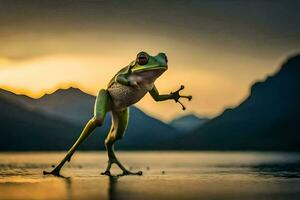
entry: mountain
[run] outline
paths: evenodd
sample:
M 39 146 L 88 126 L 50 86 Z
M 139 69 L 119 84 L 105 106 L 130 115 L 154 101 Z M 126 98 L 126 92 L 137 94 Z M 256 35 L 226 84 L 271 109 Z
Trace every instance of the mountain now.
M 93 115 L 92 110 L 93 112 L 93 105 L 95 100 L 94 96 L 87 94 L 76 88 L 71 87 L 68 89 L 60 89 L 51 94 L 46 94 L 38 99 L 34 99 L 24 95 L 17 95 L 11 92 L 4 90 L 0 90 L 0 96 L 4 97 L 10 101 L 23 106 L 30 110 L 34 110 L 43 113 L 48 116 L 51 116 L 56 118 L 60 118 L 71 123 L 82 125 L 90 119 Z
M 210 118 L 200 118 L 197 116 L 193 114 L 187 114 L 189 115 L 185 115 L 174 119 L 168 124 L 178 130 L 180 132 L 184 133 L 189 132 L 193 130 L 197 127 L 199 127 L 206 123 L 209 119 Z
M 0 125 L 1 129 L 0 134 L 0 150 L 61 150 L 66 148 L 65 141 L 69 141 L 75 137 L 75 133 L 79 131 L 78 127 L 68 123 L 63 122 L 54 118 L 51 118 L 39 113 L 35 112 L 9 101 L 6 99 L 0 96 L 0 121 L 1 121 Z
M 217 150 L 295 150 L 300 151 L 300 59 L 300 55 L 289 58 L 275 75 L 267 77 L 265 81 L 255 83 L 251 88 L 250 95 L 238 106 L 232 109 L 227 109 L 219 116 L 209 121 L 189 134 L 181 137 L 172 142 L 168 148 L 175 149 L 194 149 Z

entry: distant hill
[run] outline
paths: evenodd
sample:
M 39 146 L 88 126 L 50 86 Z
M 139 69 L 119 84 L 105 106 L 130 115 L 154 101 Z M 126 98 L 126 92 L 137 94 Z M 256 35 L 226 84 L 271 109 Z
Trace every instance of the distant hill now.
M 217 150 L 296 150 L 300 151 L 300 58 L 300 54 L 287 60 L 276 74 L 268 77 L 265 81 L 257 82 L 251 87 L 251 92 L 247 99 L 235 108 L 225 110 L 223 114 L 209 121 L 189 134 L 179 138 L 174 141 L 166 148 L 177 149 L 194 149 Z
M 17 95 L 11 92 L 4 90 L 0 90 L 0 95 L 6 98 L 10 101 L 20 105 L 24 106 L 30 110 L 34 110 L 38 112 L 44 113 L 45 115 L 63 119 L 64 121 L 68 121 L 72 123 L 81 125 L 89 120 L 93 115 L 92 110 L 93 112 L 93 105 L 95 100 L 94 96 L 87 94 L 76 88 L 71 87 L 68 89 L 60 89 L 51 94 L 46 94 L 38 99 L 34 99 L 24 95 Z
M 169 123 L 169 125 L 173 127 L 179 131 L 180 132 L 185 133 L 193 130 L 197 127 L 199 127 L 201 126 L 209 120 L 209 118 L 200 118 L 197 116 L 193 114 L 190 114 L 186 115 L 176 118 Z
M 40 113 L 32 111 L 28 109 L 9 101 L 6 99 L 0 96 L 0 150 L 61 150 L 66 148 L 66 141 L 72 141 L 79 129 L 79 127 L 73 125 L 54 118 L 48 117 Z
M 0 145 L 0 150 L 61 150 L 68 149 L 78 136 L 86 122 L 93 116 L 93 109 L 95 97 L 85 93 L 75 88 L 61 89 L 51 94 L 47 94 L 37 100 L 23 95 L 18 95 L 4 90 L 0 90 L 0 99 L 1 111 L 0 116 L 1 122 Z M 164 140 L 174 138 L 180 134 L 172 127 L 154 118 L 149 116 L 132 105 L 128 129 L 124 138 L 116 144 L 116 149 L 151 149 L 155 148 L 156 144 Z M 97 128 L 94 134 L 83 143 L 81 149 L 93 150 L 100 149 L 104 149 L 104 140 L 110 127 L 111 118 L 109 113 L 105 122 L 102 128 Z

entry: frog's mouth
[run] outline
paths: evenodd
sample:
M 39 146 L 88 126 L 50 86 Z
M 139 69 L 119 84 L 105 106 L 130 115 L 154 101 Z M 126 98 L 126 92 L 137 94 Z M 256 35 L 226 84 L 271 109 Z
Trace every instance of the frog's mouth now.
M 168 68 L 167 64 L 166 66 L 160 66 L 152 65 L 154 66 L 149 66 L 146 68 L 142 66 L 139 66 L 132 69 L 132 72 L 138 72 L 145 71 L 160 70 L 167 70 Z

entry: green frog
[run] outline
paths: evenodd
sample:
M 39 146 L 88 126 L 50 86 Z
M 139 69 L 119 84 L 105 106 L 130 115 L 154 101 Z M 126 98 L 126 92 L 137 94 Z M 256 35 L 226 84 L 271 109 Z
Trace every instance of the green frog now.
M 159 94 L 158 90 L 154 84 L 155 80 L 163 74 L 168 68 L 168 60 L 165 53 L 160 53 L 155 56 L 152 56 L 145 52 L 141 52 L 137 54 L 137 58 L 127 66 L 121 69 L 110 81 L 106 89 L 101 89 L 97 96 L 94 107 L 94 116 L 88 121 L 79 137 L 59 164 L 50 172 L 46 171 L 42 172 L 46 175 L 51 174 L 57 176 L 61 176 L 60 171 L 66 161 L 70 162 L 72 156 L 81 143 L 87 138 L 96 127 L 100 127 L 104 122 L 107 113 L 111 111 L 112 117 L 112 123 L 111 128 L 105 140 L 105 145 L 108 156 L 108 163 L 106 169 L 102 174 L 103 175 L 112 176 L 110 171 L 112 164 L 116 164 L 123 172 L 121 175 L 142 175 L 142 171 L 132 172 L 125 168 L 117 158 L 114 151 L 114 143 L 123 137 L 127 127 L 129 118 L 129 106 L 130 106 L 136 103 L 140 100 L 149 92 L 155 101 L 173 100 L 181 104 L 183 110 L 185 110 L 184 105 L 178 100 L 181 98 L 186 98 L 191 101 L 192 96 L 183 96 L 178 93 L 185 88 L 182 86 L 176 91 L 169 94 Z

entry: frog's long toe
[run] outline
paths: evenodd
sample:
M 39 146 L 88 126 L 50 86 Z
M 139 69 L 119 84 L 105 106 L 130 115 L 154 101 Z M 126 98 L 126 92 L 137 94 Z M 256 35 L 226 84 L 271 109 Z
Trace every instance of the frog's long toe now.
M 178 99 L 177 102 L 178 103 L 182 106 L 182 110 L 186 110 L 186 108 L 182 103 L 182 101 L 181 103 Z
M 180 95 L 180 98 L 185 98 L 189 100 L 189 101 L 192 100 L 192 96 L 191 95 L 185 96 L 187 95 Z
M 112 176 L 110 171 L 109 170 L 105 170 L 107 171 L 101 173 L 101 175 L 105 175 L 110 177 L 111 176 Z

